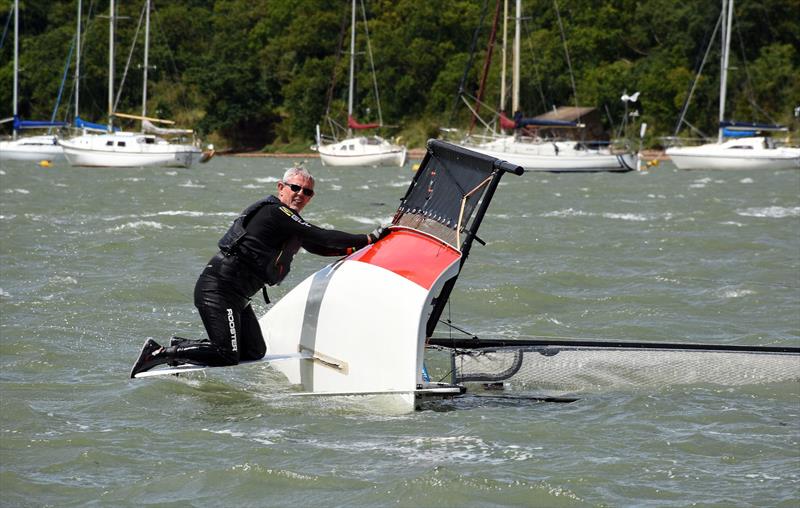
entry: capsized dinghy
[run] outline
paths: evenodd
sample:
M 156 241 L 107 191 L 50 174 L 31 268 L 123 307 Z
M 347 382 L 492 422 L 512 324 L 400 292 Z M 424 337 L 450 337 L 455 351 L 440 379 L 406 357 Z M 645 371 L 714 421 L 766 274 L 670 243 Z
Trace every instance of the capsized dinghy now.
M 455 395 L 463 392 L 463 386 L 428 382 L 422 371 L 426 338 L 431 336 L 467 256 L 501 178 L 506 173 L 523 174 L 521 167 L 440 141 L 430 140 L 425 156 L 397 210 L 388 236 L 318 271 L 289 292 L 260 319 L 269 354 L 303 354 L 314 359 L 272 364 L 292 382 L 301 385 L 304 392 L 322 395 L 380 395 L 394 398 L 393 405 L 412 410 L 421 398 L 438 395 Z

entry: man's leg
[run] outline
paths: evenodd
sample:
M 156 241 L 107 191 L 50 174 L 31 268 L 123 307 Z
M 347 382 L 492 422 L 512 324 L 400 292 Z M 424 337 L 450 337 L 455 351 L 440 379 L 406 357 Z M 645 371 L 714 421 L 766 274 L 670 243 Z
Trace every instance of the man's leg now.
M 241 311 L 241 334 L 239 344 L 239 356 L 240 360 L 257 360 L 263 358 L 266 352 L 266 347 L 258 320 L 252 308 L 252 305 L 248 305 Z

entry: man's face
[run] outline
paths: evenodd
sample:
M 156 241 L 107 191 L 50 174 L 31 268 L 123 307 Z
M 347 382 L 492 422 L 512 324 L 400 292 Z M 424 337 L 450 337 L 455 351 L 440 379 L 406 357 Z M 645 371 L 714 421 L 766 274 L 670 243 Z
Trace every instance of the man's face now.
M 299 213 L 306 206 L 313 196 L 314 183 L 313 179 L 303 175 L 294 175 L 286 181 L 282 181 L 278 182 L 278 199 L 285 205 Z

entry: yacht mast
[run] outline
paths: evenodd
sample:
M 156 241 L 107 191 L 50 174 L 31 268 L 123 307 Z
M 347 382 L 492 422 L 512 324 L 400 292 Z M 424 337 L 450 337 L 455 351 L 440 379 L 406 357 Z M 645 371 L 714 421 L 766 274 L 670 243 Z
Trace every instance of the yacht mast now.
M 147 117 L 147 85 L 148 79 L 149 57 L 149 42 L 150 20 L 150 0 L 146 0 L 145 5 L 145 34 L 143 72 L 143 83 L 142 106 L 142 117 Z
M 352 137 L 352 131 L 349 125 L 350 118 L 352 117 L 353 112 L 354 90 L 353 92 L 354 82 L 355 52 L 356 20 L 356 0 L 352 0 L 351 27 L 350 54 L 350 70 L 349 81 L 348 104 L 348 122 L 347 137 Z
M 515 115 L 519 109 L 519 103 L 520 85 L 519 81 L 520 77 L 520 54 L 521 22 L 521 0 L 516 0 L 515 38 L 514 40 L 513 57 L 512 86 L 512 115 Z
M 18 82 L 19 64 L 18 60 L 19 46 L 19 1 L 15 0 L 14 5 L 14 61 L 13 84 L 13 117 L 15 122 L 17 120 L 18 112 Z M 12 137 L 15 141 L 17 138 L 17 131 L 14 127 L 12 130 Z
M 720 85 L 718 142 L 722 143 L 724 130 L 722 124 L 725 118 L 726 95 L 727 87 L 727 75 L 729 67 L 729 56 L 734 0 L 722 0 L 722 6 L 723 18 L 721 39 L 722 43 L 721 68 Z
M 500 111 L 505 113 L 506 101 L 506 87 L 507 65 L 507 32 L 508 10 L 508 0 L 504 0 L 503 25 L 502 53 L 501 82 Z
M 82 4 L 82 0 L 78 0 L 77 5 L 77 21 L 76 44 L 76 54 L 75 77 L 75 112 L 74 117 L 76 121 L 79 117 L 79 97 L 80 83 L 79 79 L 80 75 L 81 40 L 81 24 Z
M 110 0 L 109 29 L 109 65 L 108 88 L 108 131 L 112 132 L 113 129 L 112 124 L 114 90 L 114 27 L 116 14 L 115 9 L 115 0 Z

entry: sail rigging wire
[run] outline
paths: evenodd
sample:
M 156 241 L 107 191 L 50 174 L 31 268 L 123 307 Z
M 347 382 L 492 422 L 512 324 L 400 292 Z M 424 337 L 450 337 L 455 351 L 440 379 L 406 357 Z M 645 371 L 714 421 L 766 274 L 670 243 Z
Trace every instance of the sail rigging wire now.
M 579 109 L 577 91 L 572 67 L 563 25 L 558 6 L 557 0 L 554 0 L 554 5 L 563 45 L 573 91 L 573 95 L 575 103 L 575 107 Z M 580 116 L 578 116 L 578 122 L 580 122 Z
M 377 78 L 375 70 L 373 57 L 369 35 L 366 13 L 366 9 L 364 4 L 364 0 L 361 0 L 362 16 L 364 24 L 364 28 L 368 58 L 370 64 L 372 79 L 378 114 L 379 124 L 383 127 L 382 113 L 380 99 L 377 84 Z
M 685 121 L 685 117 L 695 90 L 699 81 L 703 69 L 707 60 L 715 38 L 723 20 L 722 14 L 720 14 L 714 29 L 708 41 L 708 43 L 702 59 L 691 86 L 683 105 L 680 116 L 675 128 L 674 136 L 677 137 L 681 127 L 684 123 L 704 137 L 706 137 L 706 135 L 695 127 Z
M 527 23 L 523 24 L 523 29 L 526 30 L 526 39 L 533 64 L 534 76 L 535 74 L 537 88 L 541 100 L 542 110 L 546 111 L 549 109 L 542 85 L 542 79 L 539 70 L 538 62 L 536 56 L 536 52 L 533 45 L 533 40 L 532 33 L 529 28 Z
M 483 10 L 479 21 L 474 31 L 469 53 L 469 57 L 461 78 L 453 107 L 449 114 L 448 124 L 452 125 L 455 112 L 458 107 L 458 101 L 463 100 L 463 96 L 469 72 L 472 67 L 476 53 L 477 41 L 488 11 L 488 6 L 489 0 L 484 0 Z
M 0 36 L 0 50 L 1 50 L 4 44 L 10 24 L 13 14 L 13 10 L 9 10 L 9 12 L 4 28 L 3 33 L 1 38 Z
M 496 5 L 495 14 L 487 45 L 487 52 L 479 84 L 475 113 L 472 117 L 468 131 L 468 135 L 471 134 L 477 120 L 476 119 L 480 109 L 480 104 L 482 100 L 485 89 L 486 83 L 491 65 L 495 44 L 498 24 L 501 11 L 500 8 L 500 0 L 496 0 Z
M 118 106 L 132 58 L 138 38 L 138 36 L 144 16 L 147 5 L 146 2 L 141 11 L 139 21 L 133 37 L 131 46 L 122 77 L 117 90 L 117 95 L 113 107 L 112 113 L 117 112 Z
M 79 54 L 83 54 L 86 42 L 86 38 L 85 35 L 89 32 L 92 22 L 92 16 L 94 9 L 95 1 L 92 0 L 89 5 L 85 24 L 81 24 L 82 29 L 80 34 L 76 33 L 76 38 L 80 37 L 80 41 Z M 79 84 L 80 74 L 79 69 L 76 69 L 75 79 L 73 81 L 63 119 L 66 121 L 69 115 L 69 111 L 73 105 L 73 98 L 78 99 L 79 95 Z M 79 112 L 76 107 L 76 113 L 75 118 L 78 118 Z M 76 66 L 81 64 L 76 62 Z M 76 61 L 77 59 L 77 52 L 76 54 Z
M 65 63 L 61 82 L 59 88 L 56 100 L 51 116 L 50 122 L 55 122 L 57 114 L 66 82 L 72 58 L 72 56 L 75 46 L 75 40 L 73 37 Z M 48 129 L 48 134 L 52 132 L 52 127 Z
M 330 119 L 330 111 L 333 98 L 333 94 L 337 79 L 337 72 L 340 60 L 343 53 L 344 42 L 347 31 L 347 25 L 348 19 L 347 12 L 343 11 L 337 48 L 335 61 L 333 66 L 331 80 L 326 95 L 326 99 L 325 118 Z M 337 131 L 331 131 L 335 133 Z
M 477 98 L 465 93 L 460 95 L 460 99 L 462 100 L 468 109 L 473 115 L 474 118 L 476 118 L 484 125 L 485 129 L 490 131 L 493 130 L 490 125 L 490 124 L 483 120 L 469 103 L 466 99 L 467 98 L 473 99 L 477 101 Z
M 745 80 L 747 87 L 747 98 L 748 102 L 755 110 L 763 115 L 770 123 L 775 124 L 777 123 L 769 114 L 756 103 L 754 95 L 754 91 L 755 87 L 753 86 L 747 63 L 744 43 L 739 24 L 738 19 L 734 17 L 734 27 L 737 34 L 742 56 L 742 65 L 744 69 L 746 80 Z

